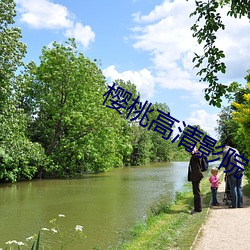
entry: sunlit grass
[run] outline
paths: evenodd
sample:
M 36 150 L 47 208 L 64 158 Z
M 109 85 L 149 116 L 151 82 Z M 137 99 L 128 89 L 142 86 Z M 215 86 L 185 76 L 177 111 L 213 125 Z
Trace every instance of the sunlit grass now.
M 189 214 L 193 207 L 193 195 L 191 191 L 191 183 L 187 184 L 182 192 L 177 192 L 174 201 L 170 204 L 164 203 L 164 201 L 151 208 L 151 211 L 146 220 L 137 224 L 130 232 L 126 239 L 117 246 L 109 249 L 124 249 L 128 250 L 149 249 L 157 249 L 161 250 L 166 249 L 190 249 L 199 230 L 206 218 L 211 199 L 210 184 L 206 176 L 201 182 L 201 188 L 203 208 L 203 212 L 192 215 Z
M 184 187 L 184 191 L 176 193 L 174 201 L 170 204 L 163 201 L 160 203 L 153 206 L 150 213 L 145 221 L 138 223 L 132 229 L 127 237 L 124 237 L 123 241 L 118 246 L 109 248 L 111 249 L 128 250 L 147 250 L 155 249 L 153 250 L 176 249 L 190 249 L 195 240 L 202 225 L 205 221 L 209 210 L 212 194 L 211 196 L 210 184 L 208 180 L 210 173 L 207 172 L 204 179 L 201 182 L 201 191 L 202 195 L 203 211 L 194 215 L 190 215 L 190 211 L 193 207 L 193 195 L 191 191 L 191 183 L 189 183 Z M 243 190 L 244 194 L 250 197 L 250 185 L 245 177 Z M 223 182 L 224 174 L 223 176 L 223 171 L 220 171 L 219 176 L 221 182 Z
M 243 192 L 246 196 L 250 197 L 250 183 L 249 182 L 245 177 L 244 181 Z

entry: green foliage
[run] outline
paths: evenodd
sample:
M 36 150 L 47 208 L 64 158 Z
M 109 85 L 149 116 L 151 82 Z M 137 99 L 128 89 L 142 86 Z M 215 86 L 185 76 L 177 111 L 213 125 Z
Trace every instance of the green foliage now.
M 20 39 L 22 37 L 20 29 L 13 26 L 14 22 L 14 18 L 16 14 L 14 1 L 8 0 L 0 1 L 0 84 L 0 132 L 0 147 L 1 151 L 0 164 L 0 180 L 2 180 L 14 182 L 20 179 L 29 179 L 33 178 L 39 166 L 45 164 L 44 153 L 42 148 L 40 145 L 31 143 L 27 138 L 26 133 L 27 126 L 26 117 L 22 109 L 19 105 L 19 101 L 23 94 L 24 85 L 23 80 L 23 75 L 16 72 L 23 64 L 22 58 L 23 58 L 26 52 L 26 45 L 21 42 Z
M 138 165 L 147 164 L 153 162 L 168 161 L 172 159 L 171 153 L 171 149 L 173 146 L 170 140 L 163 139 L 161 134 L 155 131 L 153 131 L 157 123 L 154 123 L 150 130 L 148 130 L 149 124 L 154 120 L 156 121 L 158 116 L 160 113 L 157 109 L 163 112 L 167 113 L 170 111 L 168 106 L 165 104 L 159 103 L 155 103 L 151 105 L 150 110 L 154 108 L 154 111 L 148 114 L 149 121 L 147 126 L 145 128 L 140 126 L 139 122 L 142 117 L 142 115 L 135 120 L 131 121 L 137 114 L 131 112 L 128 118 L 129 109 L 121 109 L 122 114 L 120 116 L 124 122 L 123 129 L 121 132 L 124 136 L 128 136 L 128 137 L 132 150 L 131 154 L 126 156 L 123 161 L 125 165 Z M 132 98 L 128 100 L 127 108 L 131 106 L 134 102 L 137 97 L 140 97 L 140 93 L 138 93 L 135 85 L 130 82 L 125 82 L 121 80 L 115 80 L 117 90 L 120 87 L 132 94 Z M 110 107 L 111 103 L 107 102 Z M 146 120 L 141 123 L 145 124 Z M 140 98 L 138 98 L 138 102 L 140 102 Z M 167 131 L 167 136 L 170 132 Z M 138 110 L 139 103 L 137 107 Z
M 216 35 L 219 30 L 224 30 L 225 26 L 222 21 L 220 12 L 219 7 L 231 3 L 230 8 L 228 15 L 233 16 L 236 18 L 240 18 L 247 15 L 250 19 L 250 6 L 248 0 L 241 1 L 233 0 L 220 1 L 215 0 L 211 0 L 207 1 L 196 1 L 196 8 L 194 12 L 189 15 L 197 17 L 196 22 L 192 25 L 191 29 L 193 32 L 193 37 L 197 38 L 198 44 L 204 44 L 203 49 L 203 54 L 199 56 L 196 52 L 192 62 L 196 63 L 194 67 L 199 69 L 198 76 L 200 76 L 200 81 L 204 81 L 209 83 L 209 87 L 205 89 L 205 98 L 210 104 L 214 106 L 221 107 L 221 103 L 222 101 L 221 97 L 231 91 L 230 87 L 226 85 L 219 83 L 218 74 L 220 73 L 224 74 L 226 71 L 226 66 L 223 60 L 225 57 L 223 50 L 219 49 L 215 44 L 217 38 Z
M 138 165 L 144 165 L 150 163 L 150 158 L 152 150 L 153 145 L 151 141 L 151 137 L 149 131 L 147 131 L 147 129 L 142 127 L 138 125 L 134 125 L 133 128 L 132 146 L 133 150 L 130 157 L 130 164 L 135 166 Z
M 166 104 L 156 103 L 150 107 L 156 111 L 148 114 L 149 120 L 148 125 L 144 128 L 139 123 L 142 116 L 130 121 L 138 115 L 125 108 L 121 115 L 116 111 L 106 107 L 110 101 L 103 105 L 104 99 L 103 95 L 109 90 L 102 72 L 96 64 L 79 52 L 74 39 L 69 39 L 63 44 L 54 42 L 51 48 L 43 47 L 38 66 L 33 61 L 25 66 L 22 60 L 26 52 L 26 47 L 20 40 L 22 31 L 14 26 L 15 8 L 15 1 L 5 0 L 0 2 L 0 84 L 1 90 L 0 97 L 0 180 L 15 182 L 19 180 L 50 176 L 74 176 L 91 171 L 97 172 L 106 171 L 114 167 L 128 165 L 140 165 L 152 162 L 167 161 L 174 159 L 184 159 L 183 150 L 171 143 L 171 138 L 163 139 L 161 134 L 153 130 L 156 124 L 154 123 L 150 131 L 148 130 L 149 122 L 157 120 L 159 113 L 157 109 L 168 114 L 169 108 Z M 132 98 L 128 102 L 128 108 L 140 94 L 137 89 L 135 84 L 116 79 L 116 88 L 120 87 L 132 94 Z M 142 101 L 138 97 L 138 102 Z
M 37 237 L 37 239 L 33 244 L 31 248 L 31 250 L 35 250 L 33 249 L 38 250 L 39 250 L 40 242 L 40 230 Z
M 0 116 L 0 128 L 1 132 L 0 137 L 0 150 L 1 148 L 0 163 L 1 166 L 0 171 L 0 179 L 7 181 L 16 182 L 17 180 L 28 179 L 32 179 L 36 173 L 39 167 L 48 164 L 46 157 L 45 157 L 43 148 L 39 144 L 30 142 L 25 135 L 25 117 L 23 113 L 14 113 L 9 110 L 5 110 Z
M 121 123 L 120 136 L 119 150 L 123 160 L 123 165 L 127 166 L 134 165 L 139 165 L 144 164 L 149 162 L 147 158 L 149 158 L 142 153 L 139 153 L 139 151 L 143 151 L 144 146 L 143 143 L 144 139 L 142 139 L 144 131 L 143 131 L 142 127 L 139 126 L 138 121 L 129 121 L 136 116 L 132 111 L 129 115 L 129 110 L 125 109 L 122 109 L 120 114 L 119 119 Z M 122 88 L 132 94 L 131 98 L 127 100 L 127 107 L 130 107 L 133 103 L 133 99 L 136 99 L 141 94 L 137 90 L 136 85 L 130 82 L 131 81 L 126 82 L 120 79 L 115 80 L 115 85 L 116 89 Z M 110 109 L 111 113 L 118 115 L 118 112 Z M 111 105 L 110 101 L 107 101 L 106 105 Z M 140 97 L 139 100 L 140 102 Z
M 250 81 L 245 88 L 248 89 L 247 93 L 243 95 L 244 102 L 242 103 L 233 102 L 232 104 L 236 109 L 236 111 L 233 111 L 232 114 L 233 119 L 238 123 L 240 128 L 238 133 L 236 139 L 244 139 L 243 142 L 244 149 L 245 156 L 248 160 L 250 156 L 250 146 L 249 142 L 250 138 L 249 128 L 250 122 L 250 90 Z M 245 167 L 245 168 L 247 176 L 250 177 L 250 172 L 249 163 L 247 167 Z
M 224 30 L 225 27 L 221 20 L 221 16 L 217 9 L 218 9 L 219 5 L 216 0 L 206 2 L 200 1 L 196 1 L 196 9 L 190 16 L 198 15 L 197 19 L 195 23 L 191 28 L 193 32 L 193 37 L 197 38 L 198 44 L 205 43 L 202 50 L 204 51 L 203 55 L 199 55 L 195 53 L 193 60 L 196 63 L 194 67 L 199 68 L 205 63 L 206 66 L 199 71 L 197 75 L 201 76 L 200 81 L 204 81 L 209 83 L 209 88 L 205 88 L 205 98 L 212 105 L 220 107 L 221 100 L 220 96 L 226 93 L 227 86 L 222 84 L 218 84 L 217 72 L 225 73 L 226 69 L 225 63 L 221 61 L 225 56 L 223 51 L 219 49 L 215 46 L 216 36 L 216 32 L 220 29 Z M 200 27 L 199 23 L 202 23 L 202 27 Z
M 107 89 L 104 78 L 100 69 L 92 62 L 81 53 L 78 52 L 74 39 L 69 39 L 65 45 L 54 42 L 52 48 L 43 48 L 39 67 L 32 63 L 28 65 L 29 75 L 26 80 L 29 85 L 27 94 L 28 98 L 23 101 L 23 107 L 30 107 L 29 132 L 30 138 L 35 142 L 41 143 L 45 149 L 46 155 L 50 157 L 58 167 L 52 171 L 53 174 L 68 175 L 80 174 L 89 171 L 106 171 L 118 165 L 122 165 L 122 156 L 118 149 L 121 142 L 126 143 L 126 139 L 120 133 L 122 126 L 122 121 L 117 114 L 112 114 L 109 109 L 102 105 L 103 101 L 103 96 Z M 122 150 L 126 150 L 126 144 Z
M 249 20 L 250 18 L 250 13 L 249 9 L 250 9 L 249 5 L 249 1 L 247 0 L 240 0 L 242 1 L 234 0 L 222 0 L 221 3 L 222 5 L 226 4 L 230 5 L 230 9 L 228 13 L 228 15 L 233 16 L 236 18 L 241 18 L 243 16 L 248 16 Z
M 185 127 L 183 132 L 175 143 L 176 143 L 178 146 L 181 141 L 183 141 L 185 142 L 184 143 L 182 142 L 183 144 L 187 144 L 185 146 L 193 145 L 194 143 L 193 141 L 189 140 L 189 138 L 187 137 L 185 136 L 188 134 L 192 134 L 190 133 L 194 130 L 193 129 L 189 129 L 191 128 L 187 126 Z M 201 132 L 201 133 L 196 133 L 198 134 L 194 137 L 198 138 L 198 136 L 200 136 L 199 139 L 202 140 L 203 140 L 203 139 L 206 135 L 209 136 L 210 136 L 207 132 L 200 127 L 200 125 L 192 125 L 191 127 L 196 128 L 198 129 L 196 130 Z M 199 147 L 199 143 L 198 143 L 196 147 Z M 183 139 L 183 137 L 186 137 L 186 138 L 184 138 L 184 141 Z M 202 132 L 203 134 L 201 134 Z M 180 147 L 182 147 L 181 145 Z
M 235 144 L 235 136 L 239 128 L 239 124 L 235 121 L 232 118 L 232 110 L 230 106 L 227 106 L 222 109 L 219 115 L 218 124 L 218 128 L 217 126 L 216 130 L 220 138 L 221 143 L 224 144 L 230 145 L 233 147 L 239 148 L 237 147 L 239 146 Z
M 132 229 L 127 237 L 117 246 L 110 249 L 160 249 L 158 250 L 167 249 L 190 249 L 197 235 L 199 229 L 206 218 L 208 210 L 210 206 L 211 198 L 209 183 L 207 178 L 201 182 L 201 192 L 203 194 L 203 211 L 195 216 L 190 216 L 189 212 L 193 205 L 193 196 L 190 184 L 180 193 L 176 193 L 175 199 L 170 204 L 163 201 L 151 208 L 149 215 L 142 221 L 137 223 Z
M 245 78 L 248 82 L 245 88 L 241 88 L 238 84 L 235 83 L 233 84 L 238 87 L 234 88 L 235 93 L 228 98 L 232 105 L 223 108 L 219 116 L 217 132 L 218 133 L 221 144 L 225 144 L 229 145 L 238 149 L 241 154 L 244 153 L 244 157 L 249 160 L 250 154 L 250 146 L 249 141 L 250 137 L 249 133 L 250 115 L 249 117 L 250 111 L 249 113 L 250 107 L 249 102 L 250 98 L 249 77 L 249 73 Z M 245 168 L 245 173 L 249 179 L 250 174 L 249 163 Z
M 153 131 L 156 125 L 154 123 L 150 130 L 151 131 L 150 135 L 152 144 L 150 159 L 151 162 L 170 161 L 171 159 L 171 153 L 173 146 L 172 142 L 171 141 L 172 136 L 171 138 L 170 136 L 168 140 L 161 137 L 164 136 L 156 131 Z M 156 110 L 159 110 L 167 114 L 169 111 L 170 113 L 170 108 L 164 103 L 157 103 L 157 102 L 152 105 L 152 109 L 153 107 L 155 111 L 149 114 L 149 118 L 151 121 L 153 120 L 157 121 L 158 115 L 160 115 L 160 113 Z M 167 136 L 172 132 L 167 130 L 165 138 L 167 138 Z
M 11 105 L 14 100 L 13 92 L 19 83 L 17 77 L 15 73 L 19 67 L 23 65 L 22 59 L 26 52 L 26 45 L 21 42 L 20 40 L 22 36 L 19 28 L 13 26 L 14 22 L 14 18 L 16 14 L 15 7 L 15 2 L 12 0 L 4 0 L 0 2 L 0 65 L 0 89 L 1 87 L 0 96 L 0 113 L 8 101 Z
M 190 158 L 190 153 L 189 153 L 185 150 L 187 149 L 182 146 L 178 147 L 178 146 L 177 142 L 174 142 L 172 147 L 171 148 L 171 154 L 170 159 L 173 161 L 180 161 L 189 160 Z

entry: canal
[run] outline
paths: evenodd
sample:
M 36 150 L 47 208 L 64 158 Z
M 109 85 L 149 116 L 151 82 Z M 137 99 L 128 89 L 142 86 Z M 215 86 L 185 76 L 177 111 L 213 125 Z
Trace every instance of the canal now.
M 173 198 L 176 191 L 180 191 L 183 186 L 187 181 L 187 162 L 170 162 L 166 163 L 156 164 L 138 167 L 116 168 L 109 172 L 99 174 L 89 175 L 76 179 L 67 179 L 37 180 L 21 182 L 14 184 L 0 184 L 0 248 L 5 248 L 5 243 L 9 240 L 26 241 L 25 239 L 36 233 L 43 228 L 51 229 L 53 226 L 49 221 L 56 217 L 56 222 L 60 227 L 61 233 L 64 234 L 65 242 L 75 234 L 75 226 L 79 225 L 83 226 L 83 231 L 87 237 L 82 240 L 76 240 L 63 249 L 92 249 L 98 246 L 102 249 L 107 249 L 109 246 L 118 244 L 121 234 L 133 226 L 136 222 L 144 219 L 149 211 L 151 206 L 162 199 L 168 198 L 169 203 Z M 47 246 L 55 244 L 60 241 L 60 234 L 42 230 L 42 240 L 46 241 Z M 65 217 L 58 217 L 59 214 L 65 215 Z M 55 249 L 61 249 L 58 247 L 52 246 Z

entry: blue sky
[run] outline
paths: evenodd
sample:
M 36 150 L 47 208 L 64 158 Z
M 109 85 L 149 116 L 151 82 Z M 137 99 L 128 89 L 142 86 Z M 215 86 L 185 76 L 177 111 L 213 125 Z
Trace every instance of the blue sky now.
M 207 87 L 205 83 L 199 83 L 192 62 L 193 53 L 203 51 L 192 36 L 190 28 L 195 19 L 189 19 L 189 15 L 194 9 L 194 1 L 178 0 L 171 1 L 163 0 L 93 0 L 89 1 L 71 0 L 16 0 L 17 10 L 16 24 L 22 28 L 23 40 L 28 46 L 28 53 L 25 59 L 26 63 L 32 60 L 38 63 L 43 45 L 49 46 L 53 41 L 63 42 L 69 37 L 75 37 L 80 51 L 92 60 L 96 59 L 100 62 L 100 66 L 109 83 L 117 79 L 129 80 L 137 86 L 142 98 L 151 102 L 159 102 L 166 103 L 170 108 L 172 117 L 191 125 L 198 124 L 214 138 L 217 138 L 214 129 L 220 109 L 208 105 L 204 98 L 203 88 Z M 245 85 L 246 70 L 250 69 L 250 24 L 248 18 L 236 19 L 226 16 L 227 9 L 222 9 L 221 13 L 226 26 L 226 30 L 218 34 L 218 46 L 226 52 L 227 73 L 220 77 L 221 82 L 228 84 L 235 80 Z

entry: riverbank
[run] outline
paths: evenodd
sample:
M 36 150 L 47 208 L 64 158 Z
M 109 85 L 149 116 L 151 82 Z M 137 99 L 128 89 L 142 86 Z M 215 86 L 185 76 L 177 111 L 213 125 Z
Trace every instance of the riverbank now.
M 130 231 L 130 238 L 128 238 L 118 246 L 110 249 L 124 249 L 128 250 L 149 249 L 156 249 L 160 250 L 167 249 L 193 249 L 197 250 L 202 249 L 214 249 L 213 247 L 209 248 L 215 241 L 218 245 L 225 241 L 228 245 L 227 249 L 231 246 L 230 241 L 226 239 L 222 240 L 224 234 L 228 229 L 228 221 L 230 221 L 230 217 L 235 217 L 233 224 L 231 226 L 231 231 L 235 230 L 235 220 L 242 218 L 241 212 L 247 213 L 244 217 L 249 217 L 250 202 L 249 198 L 245 197 L 245 208 L 241 209 L 228 209 L 226 204 L 223 202 L 225 187 L 224 176 L 222 170 L 220 173 L 221 184 L 218 191 L 218 199 L 222 205 L 216 209 L 210 207 L 211 197 L 210 184 L 208 180 L 208 176 L 203 179 L 201 183 L 201 188 L 203 204 L 203 210 L 200 214 L 190 215 L 190 211 L 193 207 L 193 196 L 191 190 L 191 185 L 189 182 L 185 188 L 185 192 L 177 194 L 175 201 L 169 206 L 164 207 L 164 205 L 159 206 L 158 212 L 154 211 L 154 209 L 145 222 L 141 222 Z M 244 193 L 249 193 L 249 185 L 244 178 Z M 245 232 L 250 231 L 250 223 L 246 223 L 248 228 Z M 249 244 L 242 248 L 233 248 L 236 249 L 247 249 Z M 225 212 L 229 216 L 228 219 L 224 219 Z M 237 212 L 237 216 L 228 213 L 234 213 Z M 225 247 L 220 247 L 216 249 L 225 249 Z M 218 239 L 214 240 L 215 234 Z M 210 229 L 214 227 L 213 233 Z M 239 244 L 235 241 L 236 246 Z M 215 220 L 216 222 L 216 226 L 214 226 Z M 238 239 L 241 239 L 240 234 Z M 239 233 L 243 231 L 240 229 Z
M 149 249 L 159 250 L 168 249 L 190 249 L 200 229 L 207 217 L 210 206 L 211 197 L 210 184 L 208 180 L 208 175 L 205 176 L 201 182 L 201 188 L 203 207 L 203 212 L 194 215 L 190 215 L 190 212 L 193 208 L 193 196 L 191 188 L 191 183 L 187 183 L 184 188 L 184 191 L 176 194 L 175 200 L 168 206 L 164 206 L 164 204 L 159 204 L 157 209 L 155 208 L 151 209 L 151 213 L 148 217 L 145 222 L 138 223 L 130 232 L 129 236 L 125 237 L 125 241 L 112 249 L 124 249 L 128 250 Z

